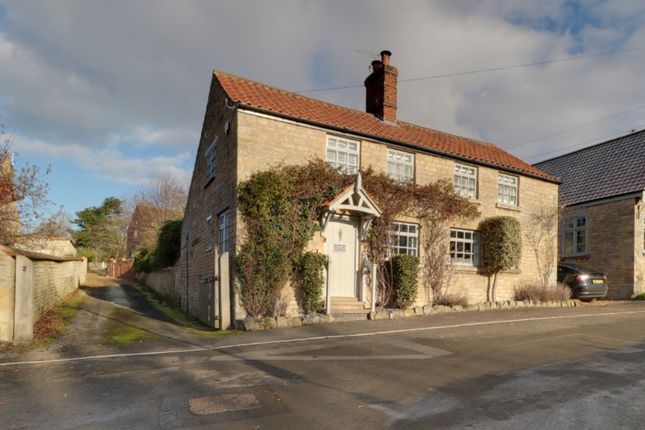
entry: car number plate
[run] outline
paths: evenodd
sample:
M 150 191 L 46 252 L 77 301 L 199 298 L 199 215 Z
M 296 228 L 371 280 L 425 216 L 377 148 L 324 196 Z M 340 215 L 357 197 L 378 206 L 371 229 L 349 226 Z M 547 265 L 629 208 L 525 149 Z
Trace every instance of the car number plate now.
M 591 281 L 593 282 L 591 283 L 596 284 L 603 284 L 604 282 L 603 280 L 595 279 Z

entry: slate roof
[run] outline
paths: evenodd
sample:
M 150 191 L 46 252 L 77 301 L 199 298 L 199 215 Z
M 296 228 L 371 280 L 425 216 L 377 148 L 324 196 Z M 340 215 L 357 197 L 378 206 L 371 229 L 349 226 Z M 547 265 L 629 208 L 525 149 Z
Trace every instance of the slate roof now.
M 488 165 L 558 183 L 558 179 L 523 161 L 492 144 L 431 129 L 398 120 L 395 124 L 381 121 L 372 114 L 324 102 L 272 87 L 220 71 L 214 71 L 214 75 L 231 101 L 245 108 L 295 120 L 377 139 L 410 146 L 422 150 L 469 161 L 479 164 Z
M 564 205 L 572 205 L 626 194 L 645 190 L 645 129 L 634 133 L 535 164 L 535 166 L 553 175 L 559 176 L 562 182 L 560 189 L 560 203 Z

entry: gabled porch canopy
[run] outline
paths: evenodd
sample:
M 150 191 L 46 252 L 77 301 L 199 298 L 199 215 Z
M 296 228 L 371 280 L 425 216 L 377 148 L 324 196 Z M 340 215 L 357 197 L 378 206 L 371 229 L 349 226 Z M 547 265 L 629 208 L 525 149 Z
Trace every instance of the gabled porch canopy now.
M 362 187 L 362 179 L 360 173 L 358 173 L 355 182 L 347 186 L 333 198 L 323 203 L 323 211 L 321 219 L 321 230 L 324 230 L 327 223 L 332 214 L 337 213 L 346 213 L 359 216 L 361 219 L 361 228 L 362 232 L 366 231 L 369 224 L 374 218 L 380 217 L 381 211 L 372 199 Z

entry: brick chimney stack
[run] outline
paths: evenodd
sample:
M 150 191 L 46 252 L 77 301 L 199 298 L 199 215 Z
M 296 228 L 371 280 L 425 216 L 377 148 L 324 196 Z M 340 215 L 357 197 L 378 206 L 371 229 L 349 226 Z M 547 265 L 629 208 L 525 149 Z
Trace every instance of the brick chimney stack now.
M 397 100 L 397 87 L 398 69 L 390 65 L 391 51 L 384 50 L 380 52 L 381 60 L 376 60 L 372 62 L 372 73 L 366 78 L 364 82 L 366 89 L 366 111 L 387 122 L 396 122 Z

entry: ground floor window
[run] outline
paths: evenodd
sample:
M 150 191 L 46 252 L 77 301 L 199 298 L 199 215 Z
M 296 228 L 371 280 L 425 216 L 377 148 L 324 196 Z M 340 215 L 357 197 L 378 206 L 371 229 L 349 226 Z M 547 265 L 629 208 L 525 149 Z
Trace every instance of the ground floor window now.
M 391 251 L 393 255 L 402 254 L 406 254 L 416 256 L 418 256 L 418 225 L 416 224 L 399 222 L 394 222 L 390 231 Z
M 450 229 L 450 255 L 452 263 L 461 265 L 478 266 L 479 264 L 480 245 L 479 232 L 470 230 L 456 229 Z
M 562 254 L 568 256 L 584 255 L 588 253 L 587 243 L 588 229 L 588 221 L 586 215 L 577 215 L 565 217 L 562 232 Z
M 222 253 L 229 251 L 229 237 L 230 211 L 228 210 L 219 215 L 219 252 Z

